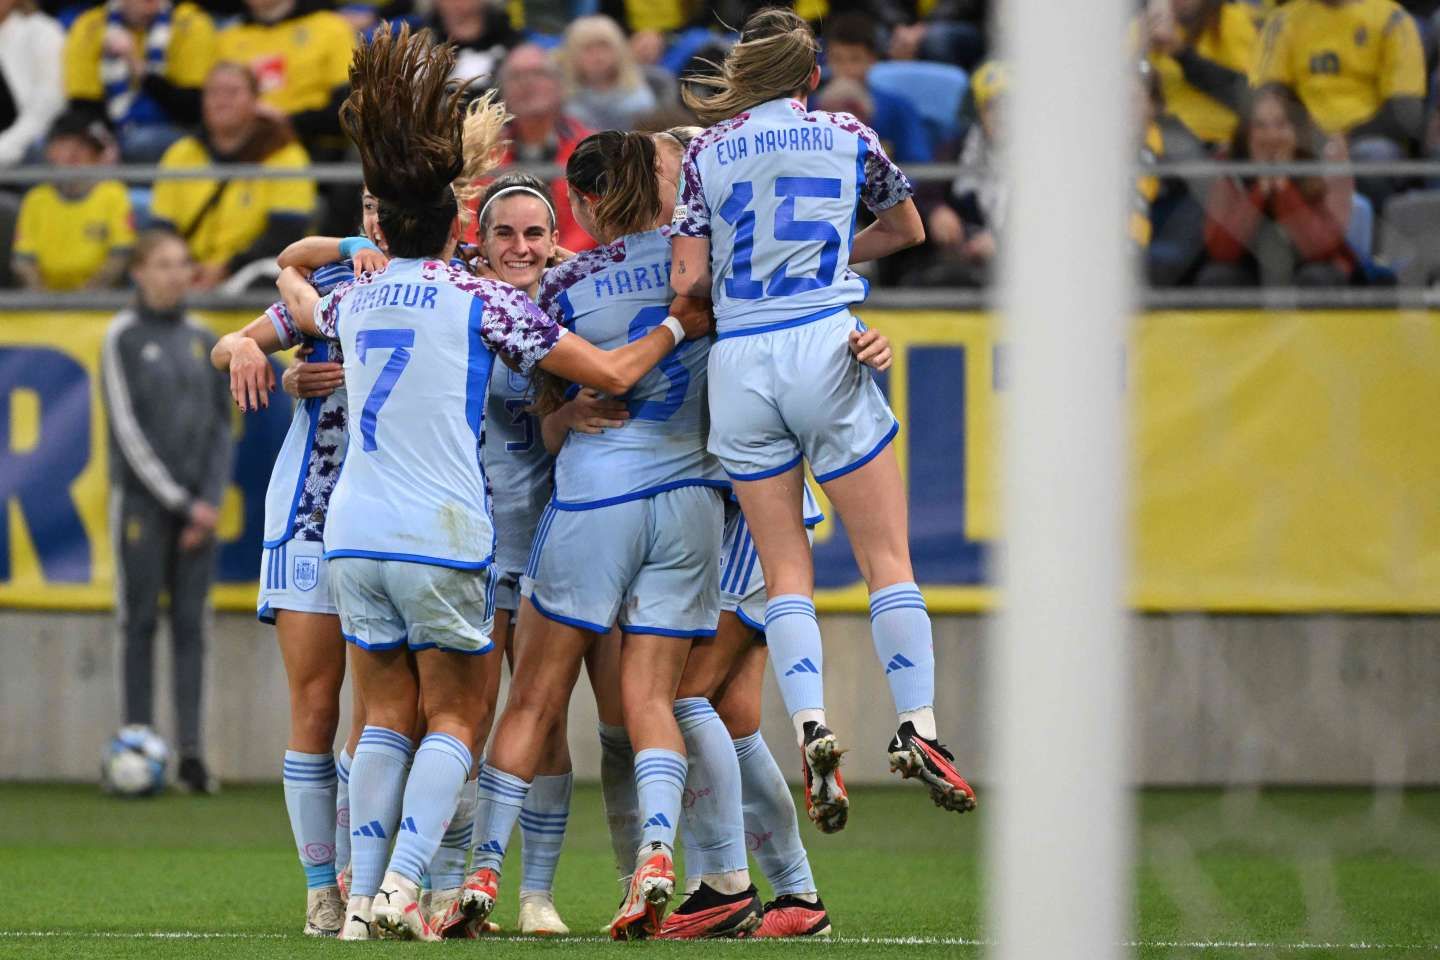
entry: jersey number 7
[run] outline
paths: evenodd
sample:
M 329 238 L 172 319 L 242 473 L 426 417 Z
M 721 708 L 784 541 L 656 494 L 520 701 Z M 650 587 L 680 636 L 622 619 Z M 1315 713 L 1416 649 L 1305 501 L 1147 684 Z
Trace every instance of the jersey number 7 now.
M 361 363 L 367 363 L 367 355 L 370 350 L 391 349 L 391 354 L 375 381 L 362 409 L 360 424 L 363 449 L 369 453 L 378 449 L 375 437 L 379 412 L 411 358 L 410 348 L 414 346 L 415 332 L 412 328 L 362 329 L 356 336 L 357 355 Z
M 776 241 L 802 242 L 822 241 L 820 263 L 814 277 L 789 277 L 785 262 L 765 282 L 752 278 L 752 260 L 756 222 L 755 212 L 749 209 L 754 200 L 753 181 L 736 181 L 719 211 L 721 217 L 736 228 L 732 274 L 724 280 L 725 293 L 733 299 L 754 300 L 764 295 L 783 297 L 829 286 L 833 282 L 841 239 L 840 234 L 831 222 L 799 220 L 795 217 L 796 198 L 804 197 L 839 200 L 842 182 L 837 178 L 797 177 L 777 177 L 774 182 L 775 196 L 783 199 L 774 214 L 773 236 Z

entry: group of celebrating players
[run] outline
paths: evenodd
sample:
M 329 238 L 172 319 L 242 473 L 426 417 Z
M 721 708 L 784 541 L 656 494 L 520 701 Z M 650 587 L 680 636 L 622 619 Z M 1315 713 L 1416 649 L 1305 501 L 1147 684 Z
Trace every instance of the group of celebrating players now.
M 280 301 L 213 351 L 242 410 L 265 404 L 274 382 L 267 354 L 300 345 L 306 354 L 283 378 L 300 403 L 268 488 L 259 618 L 275 624 L 291 691 L 291 735 L 283 766 L 286 803 L 309 889 L 305 933 L 347 939 L 468 937 L 492 929 L 501 868 L 517 820 L 523 834 L 520 931 L 567 934 L 550 892 L 571 801 L 566 712 L 582 664 L 588 672 L 600 719 L 603 792 L 624 899 L 608 929 L 616 939 L 828 935 L 831 924 L 812 877 L 787 784 L 758 730 L 766 647 L 802 753 L 807 815 L 825 833 L 843 829 L 849 812 L 836 735 L 826 726 L 809 531 L 821 518 L 803 477 L 806 463 L 842 517 L 869 594 L 873 638 L 900 720 L 888 749 L 891 769 L 924 782 L 938 806 L 963 813 L 976 799 L 935 734 L 932 628 L 909 561 L 906 501 L 891 441 L 899 427 L 870 372 L 890 365 L 889 343 L 848 311 L 868 291 L 848 265 L 882 257 L 924 239 L 908 181 L 865 126 L 849 115 L 808 112 L 802 102 L 818 81 L 817 42 L 805 22 L 787 10 L 755 14 L 720 67 L 685 97 L 709 129 L 595 134 L 577 146 L 565 169 L 574 216 L 601 245 L 574 256 L 556 247 L 556 209 L 540 180 L 510 173 L 482 185 L 497 156 L 505 109 L 488 97 L 468 106 L 449 78 L 455 52 L 423 35 L 382 27 L 356 54 L 341 124 L 360 150 L 365 179 L 364 237 L 303 239 L 281 255 Z M 356 721 L 338 763 L 332 755 L 349 644 Z M 776 897 L 763 908 L 747 869 L 746 831 L 768 838 L 754 854 Z M 684 846 L 687 897 L 670 916 L 677 831 Z M 501 653 L 511 661 L 510 690 L 494 731 Z M 478 246 L 461 250 L 462 219 L 474 209 Z M 860 202 L 876 219 L 856 232 Z

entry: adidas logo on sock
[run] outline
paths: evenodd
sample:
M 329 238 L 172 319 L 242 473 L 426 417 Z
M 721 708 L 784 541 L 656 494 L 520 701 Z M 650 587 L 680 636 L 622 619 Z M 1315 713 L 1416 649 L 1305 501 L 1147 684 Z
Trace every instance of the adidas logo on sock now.
M 902 669 L 914 667 L 914 663 L 909 660 L 902 654 L 898 653 L 891 658 L 884 671 L 887 675 L 891 673 Z
M 660 827 L 668 829 L 671 827 L 671 823 L 663 813 L 656 813 L 649 818 L 642 827 Z
M 361 826 L 352 832 L 352 837 L 365 837 L 382 839 L 386 839 L 386 835 L 378 821 L 373 820 L 369 823 Z
M 475 849 L 497 854 L 504 855 L 505 851 L 504 847 L 495 839 L 491 839 L 477 846 Z
M 406 817 L 401 821 L 400 828 L 401 832 L 407 831 L 418 835 L 418 830 L 414 822 L 412 817 Z
M 794 664 L 786 671 L 785 676 L 787 677 L 798 674 L 810 673 L 818 675 L 820 672 L 814 664 L 809 658 L 802 658 Z

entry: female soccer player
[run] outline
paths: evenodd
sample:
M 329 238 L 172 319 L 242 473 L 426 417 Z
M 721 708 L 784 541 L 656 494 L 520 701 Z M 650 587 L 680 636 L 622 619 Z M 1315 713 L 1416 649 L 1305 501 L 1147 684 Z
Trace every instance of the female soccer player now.
M 274 304 L 248 328 L 222 337 L 211 353 L 216 368 L 231 371 L 236 402 L 245 410 L 268 405 L 268 390 L 248 396 L 242 384 L 271 376 L 269 361 L 252 336 L 256 330 L 274 334 L 270 346 L 282 350 L 303 343 L 314 366 L 306 374 L 304 392 L 273 468 L 266 495 L 258 619 L 275 626 L 290 691 L 291 730 L 283 765 L 285 801 L 308 889 L 305 934 L 313 936 L 336 936 L 343 922 L 343 896 L 336 872 L 348 863 L 349 836 L 347 782 L 351 756 L 363 726 L 363 708 L 356 697 L 350 735 L 337 763 L 332 754 L 339 717 L 339 697 L 345 673 L 345 647 L 337 611 L 331 599 L 322 543 L 329 499 L 345 456 L 347 404 L 343 385 L 323 365 L 341 360 L 335 344 L 302 335 L 282 303 Z M 344 240 L 314 238 L 298 241 L 281 254 L 280 261 L 319 266 L 309 281 L 323 295 L 344 279 L 384 264 L 374 199 L 365 196 L 364 236 Z
M 686 344 L 641 381 L 625 399 L 631 416 L 622 428 L 595 434 L 571 433 L 557 458 L 555 494 L 537 533 L 526 573 L 533 583 L 521 621 L 538 614 L 534 634 L 519 653 L 513 685 L 481 778 L 481 802 L 476 821 L 476 870 L 462 899 L 473 919 L 493 910 L 503 850 L 535 771 L 539 742 L 565 708 L 587 648 L 618 621 L 624 634 L 620 681 L 625 723 L 633 749 L 644 842 L 626 902 L 612 927 L 616 937 L 656 934 L 674 883 L 671 855 L 687 768 L 686 748 L 695 762 L 728 765 L 732 773 L 711 778 L 735 785 L 725 813 L 704 820 L 730 847 L 731 859 L 711 885 L 723 900 L 724 932 L 743 933 L 759 925 L 759 903 L 745 868 L 737 761 L 723 726 L 705 701 L 676 703 L 674 697 L 692 637 L 712 634 L 718 615 L 718 561 L 724 511 L 717 490 L 725 482 L 704 449 L 702 386 L 707 342 Z M 608 346 L 643 339 L 667 315 L 668 220 L 657 182 L 655 146 L 650 136 L 610 131 L 583 140 L 566 165 L 572 208 L 581 222 L 603 245 L 551 270 L 542 285 L 540 302 L 551 318 Z
M 462 168 L 462 90 L 446 88 L 455 49 L 383 27 L 357 51 L 341 122 L 360 151 L 367 184 L 380 202 L 380 222 L 393 258 L 385 271 L 336 288 L 322 301 L 297 270 L 283 271 L 278 286 L 303 332 L 340 340 L 345 354 L 345 383 L 361 412 L 349 422 L 350 451 L 332 500 L 325 541 L 342 628 L 357 650 L 353 665 L 368 716 L 351 771 L 354 879 L 343 937 L 366 938 L 373 924 L 389 936 L 434 938 L 417 902 L 420 877 L 433 857 L 469 770 L 486 698 L 478 655 L 488 651 L 493 603 L 492 530 L 479 454 L 484 398 L 496 353 L 522 372 L 534 367 L 610 392 L 623 393 L 686 337 L 703 333 L 704 315 L 687 311 L 684 321 L 669 316 L 654 330 L 615 351 L 602 351 L 547 320 L 522 293 L 500 283 L 471 277 L 447 262 L 459 239 L 458 206 L 450 185 Z M 422 704 L 427 735 L 414 754 L 407 732 L 417 726 L 417 702 Z
M 492 508 L 496 532 L 495 568 L 497 573 L 493 638 L 505 647 L 513 669 L 525 632 L 517 628 L 521 578 L 537 526 L 551 494 L 553 458 L 544 447 L 529 378 L 509 368 L 492 372 L 486 408 L 486 437 L 482 460 L 492 489 Z M 544 271 L 555 264 L 558 240 L 555 210 L 546 185 L 535 177 L 509 173 L 492 182 L 478 201 L 477 241 L 484 266 L 499 280 L 536 297 Z M 523 839 L 519 923 L 521 933 L 563 935 L 570 932 L 553 904 L 553 881 L 568 818 L 573 780 L 564 717 L 545 740 L 538 771 L 519 818 Z M 456 811 L 456 825 L 469 835 L 475 807 L 472 791 L 469 806 Z M 463 860 L 454 884 L 458 888 L 463 880 Z
M 751 16 L 717 76 L 702 78 L 684 97 L 710 127 L 690 144 L 684 162 L 671 282 L 677 293 L 713 297 L 718 341 L 709 358 L 711 413 L 710 446 L 735 484 L 770 589 L 765 621 L 777 679 L 801 744 L 811 817 L 824 832 L 844 828 L 849 802 L 838 774 L 841 748 L 824 721 L 822 644 L 813 602 L 813 564 L 801 511 L 802 459 L 807 463 L 844 520 L 861 574 L 869 586 L 873 638 L 899 715 L 899 728 L 888 748 L 892 769 L 925 780 L 937 805 L 962 812 L 974 807 L 974 794 L 937 738 L 933 708 L 934 669 L 930 621 L 909 560 L 906 495 L 890 442 L 899 427 L 872 377 L 847 361 L 846 338 L 857 322 L 848 307 L 865 299 L 867 283 L 847 267 L 922 242 L 924 233 L 909 181 L 886 156 L 873 131 L 849 115 L 807 111 L 802 100 L 818 84 L 817 41 L 806 23 L 791 11 L 771 9 Z M 855 233 L 857 198 L 878 217 L 875 223 Z

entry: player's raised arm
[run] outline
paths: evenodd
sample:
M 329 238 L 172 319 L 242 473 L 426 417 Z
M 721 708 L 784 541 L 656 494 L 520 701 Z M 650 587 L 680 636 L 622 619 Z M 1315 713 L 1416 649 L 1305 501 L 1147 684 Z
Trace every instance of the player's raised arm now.
M 706 302 L 684 297 L 677 297 L 666 320 L 643 338 L 613 350 L 601 350 L 578 336 L 566 336 L 557 341 L 554 348 L 538 363 L 543 369 L 571 381 L 615 395 L 627 392 L 643 376 L 685 339 L 696 339 L 709 333 L 710 317 Z

